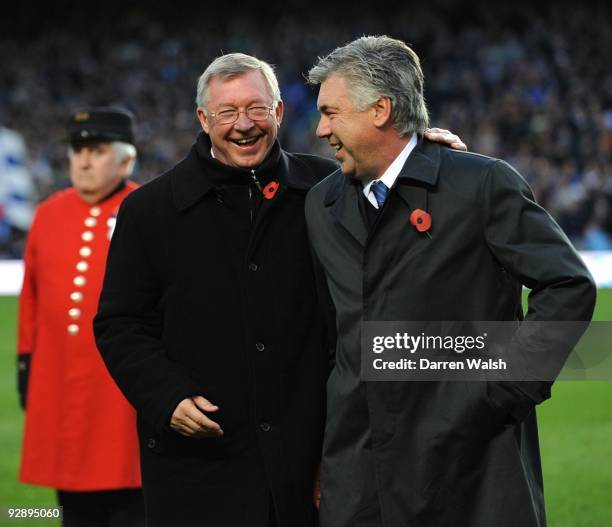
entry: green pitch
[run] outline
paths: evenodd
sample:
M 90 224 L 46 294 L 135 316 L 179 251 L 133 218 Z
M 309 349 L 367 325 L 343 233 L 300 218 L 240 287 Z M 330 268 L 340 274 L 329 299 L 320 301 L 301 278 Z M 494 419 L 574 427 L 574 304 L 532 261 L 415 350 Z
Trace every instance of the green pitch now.
M 612 381 L 594 382 L 564 381 L 553 385 L 552 398 L 541 405 L 538 410 L 541 451 L 544 475 L 544 486 L 549 527 L 612 527 Z M 599 289 L 594 320 L 612 321 L 612 289 Z
M 558 382 L 553 388 L 553 397 L 538 408 L 541 446 L 549 527 L 612 527 L 612 382 L 575 382 Z M 55 495 L 51 490 L 17 483 L 17 471 L 23 422 L 21 411 L 18 407 L 15 384 L 15 336 L 17 301 L 11 297 L 0 297 L 0 408 L 2 415 L 0 426 L 0 511 L 7 506 L 55 506 Z M 612 290 L 599 290 L 596 319 L 612 321 Z M 0 516 L 0 526 L 25 525 L 43 527 L 57 527 L 60 523 L 41 520 L 28 522 L 9 520 Z

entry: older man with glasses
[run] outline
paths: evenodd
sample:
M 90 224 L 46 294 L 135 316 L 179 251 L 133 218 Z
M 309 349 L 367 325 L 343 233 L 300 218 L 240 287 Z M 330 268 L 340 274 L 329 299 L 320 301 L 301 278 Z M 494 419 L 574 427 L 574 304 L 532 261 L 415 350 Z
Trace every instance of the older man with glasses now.
M 311 527 L 318 523 L 313 498 L 313 483 L 320 458 L 329 354 L 324 318 L 319 307 L 314 268 L 306 234 L 304 203 L 307 190 L 338 167 L 331 159 L 283 151 L 276 137 L 284 112 L 277 79 L 268 63 L 237 52 L 215 59 L 200 77 L 197 90 L 197 115 L 203 130 L 187 157 L 166 173 L 134 193 L 120 209 L 95 325 L 98 347 L 114 379 L 137 411 L 144 489 L 148 521 L 151 526 L 186 525 Z

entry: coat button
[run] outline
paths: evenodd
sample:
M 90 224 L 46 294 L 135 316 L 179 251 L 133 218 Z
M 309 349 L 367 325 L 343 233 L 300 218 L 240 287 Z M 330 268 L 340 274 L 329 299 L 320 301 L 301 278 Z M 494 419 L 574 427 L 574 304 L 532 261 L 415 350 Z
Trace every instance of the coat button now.
M 92 253 L 92 251 L 90 247 L 85 246 L 80 248 L 79 253 L 82 257 L 89 257 Z
M 255 272 L 258 270 L 258 265 L 255 263 L 251 262 L 248 267 L 250 271 Z
M 82 233 L 81 237 L 84 241 L 89 242 L 93 240 L 94 239 L 94 235 L 93 232 L 89 231 L 86 231 Z
M 100 216 L 101 212 L 102 212 L 100 207 L 96 206 L 94 207 L 92 207 L 89 212 L 91 216 L 96 217 Z
M 81 317 L 81 310 L 78 308 L 72 308 L 68 310 L 69 317 L 75 320 Z
M 73 302 L 80 303 L 83 299 L 83 293 L 77 291 L 70 293 L 70 298 Z
M 265 345 L 263 343 L 259 342 L 255 344 L 257 351 L 261 352 L 265 350 Z
M 265 423 L 265 422 L 260 424 L 260 429 L 264 432 L 268 432 L 271 430 L 271 426 L 269 423 Z
M 84 225 L 89 228 L 91 228 L 95 227 L 97 223 L 97 219 L 93 217 L 87 217 L 84 221 Z
M 223 204 L 224 202 L 223 197 L 221 193 L 217 193 L 216 196 L 216 200 L 219 204 Z
M 147 443 L 147 447 L 150 449 L 151 449 L 155 448 L 156 444 L 156 442 L 154 438 L 149 438 Z
M 68 324 L 67 330 L 70 335 L 74 336 L 78 335 L 79 331 L 79 326 L 76 324 L 70 324 L 69 326 Z
M 85 272 L 88 270 L 89 266 L 87 262 L 83 261 L 79 261 L 76 265 L 76 269 L 80 272 Z
M 86 280 L 85 277 L 81 276 L 76 276 L 73 280 L 74 285 L 75 285 L 78 287 L 82 287 L 86 284 Z

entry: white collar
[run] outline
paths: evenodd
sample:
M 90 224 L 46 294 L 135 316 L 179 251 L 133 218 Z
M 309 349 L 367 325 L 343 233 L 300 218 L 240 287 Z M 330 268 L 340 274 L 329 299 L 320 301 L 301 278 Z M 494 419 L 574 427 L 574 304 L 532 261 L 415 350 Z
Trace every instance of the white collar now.
M 362 181 L 364 194 L 373 206 L 378 209 L 379 207 L 373 192 L 371 192 L 371 188 L 373 181 L 381 181 L 390 189 L 392 188 L 407 159 L 414 148 L 417 144 L 417 138 L 416 134 L 413 134 L 410 140 L 395 159 L 388 167 L 383 174 L 378 180 L 372 180 L 368 182 Z

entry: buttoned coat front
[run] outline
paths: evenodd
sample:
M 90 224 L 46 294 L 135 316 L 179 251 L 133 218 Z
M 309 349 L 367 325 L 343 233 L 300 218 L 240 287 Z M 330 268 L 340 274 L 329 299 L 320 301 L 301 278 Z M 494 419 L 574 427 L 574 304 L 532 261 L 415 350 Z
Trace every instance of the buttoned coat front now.
M 102 283 L 109 242 L 120 203 L 137 186 L 130 181 L 127 185 L 96 205 L 86 203 L 73 188 L 58 192 L 39 205 L 28 238 L 24 258 L 25 272 L 20 301 L 18 350 L 21 356 L 30 355 L 30 368 L 20 477 L 21 481 L 69 491 L 93 491 L 140 487 L 140 472 L 135 413 L 108 373 L 95 345 L 92 327 Z
M 590 320 L 596 295 L 591 276 L 559 227 L 535 202 L 525 181 L 507 163 L 483 156 L 450 150 L 422 139 L 405 164 L 375 223 L 368 231 L 362 211 L 362 185 L 336 172 L 312 190 L 307 198 L 307 224 L 315 252 L 323 266 L 337 314 L 338 336 L 335 365 L 328 382 L 328 405 L 322 469 L 321 527 L 517 527 L 543 527 L 545 520 L 540 460 L 534 406 L 550 396 L 549 382 L 362 382 L 360 378 L 360 335 L 361 321 L 400 321 L 521 320 L 521 284 L 531 287 L 527 320 Z M 433 222 L 429 232 L 418 232 L 408 219 L 415 208 L 429 212 Z M 536 353 L 555 353 L 546 340 L 534 340 Z
M 320 459 L 324 405 L 324 387 L 329 357 L 321 315 L 318 311 L 312 260 L 306 234 L 304 205 L 307 189 L 335 169 L 333 161 L 313 156 L 288 154 L 276 145 L 264 165 L 254 173 L 281 183 L 272 199 L 262 199 L 258 211 L 253 208 L 254 187 L 250 171 L 226 166 L 211 158 L 205 136 L 200 136 L 199 143 L 180 164 L 134 193 L 121 207 L 110 251 L 105 282 L 95 325 L 98 346 L 113 377 L 137 410 L 142 454 L 143 486 L 149 525 L 180 525 L 267 526 L 271 502 L 279 527 L 315 526 L 316 514 L 312 499 L 313 478 Z M 186 439 L 168 427 L 172 413 L 182 399 L 200 394 L 220 407 L 212 417 L 225 430 L 222 438 Z

